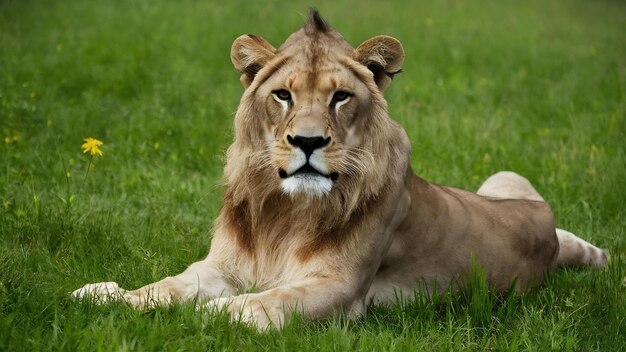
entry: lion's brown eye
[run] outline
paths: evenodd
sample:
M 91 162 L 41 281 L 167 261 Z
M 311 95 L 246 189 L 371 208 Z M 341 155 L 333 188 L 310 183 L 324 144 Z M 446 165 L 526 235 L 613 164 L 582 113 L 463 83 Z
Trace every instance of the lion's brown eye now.
M 335 103 L 344 101 L 350 97 L 351 95 L 351 94 L 345 91 L 339 91 L 335 92 L 332 99 L 332 103 Z
M 278 90 L 276 90 L 272 92 L 277 98 L 283 101 L 291 101 L 291 95 L 289 91 L 282 89 Z

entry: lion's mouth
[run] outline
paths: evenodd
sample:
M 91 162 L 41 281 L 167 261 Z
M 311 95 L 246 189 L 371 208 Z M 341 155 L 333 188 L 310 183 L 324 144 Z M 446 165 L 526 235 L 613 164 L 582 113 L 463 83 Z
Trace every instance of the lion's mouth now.
M 315 176 L 321 176 L 329 179 L 334 181 L 339 177 L 338 173 L 334 172 L 329 174 L 325 174 L 312 167 L 308 162 L 291 174 L 288 174 L 285 170 L 281 169 L 279 171 L 279 176 L 282 180 L 290 177 L 299 175 L 308 176 L 308 175 Z

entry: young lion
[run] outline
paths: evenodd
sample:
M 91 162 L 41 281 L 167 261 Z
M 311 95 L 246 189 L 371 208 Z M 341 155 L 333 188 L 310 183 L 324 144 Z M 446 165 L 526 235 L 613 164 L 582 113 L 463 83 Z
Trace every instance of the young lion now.
M 99 303 L 121 298 L 137 307 L 196 299 L 203 303 L 198 308 L 226 309 L 232 317 L 253 323 L 259 328 L 282 326 L 294 310 L 316 320 L 329 317 L 338 310 L 353 316 L 364 315 L 369 302 L 393 302 L 399 292 L 410 293 L 417 288 L 433 291 L 462 283 L 469 273 L 472 256 L 486 271 L 488 283 L 498 293 L 507 290 L 515 279 L 518 292 L 542 281 L 546 273 L 561 264 L 605 266 L 607 259 L 603 251 L 564 230 L 556 229 L 551 209 L 526 179 L 512 172 L 500 172 L 490 177 L 476 193 L 428 183 L 414 174 L 409 164 L 410 144 L 405 131 L 389 117 L 383 92 L 402 67 L 404 52 L 399 40 L 386 36 L 376 36 L 354 49 L 313 10 L 306 24 L 276 49 L 262 38 L 248 34 L 235 39 L 230 56 L 245 88 L 235 119 L 235 138 L 227 153 L 223 207 L 217 220 L 209 255 L 180 274 L 128 292 L 113 282 L 89 284 L 73 292 L 74 297 L 94 296 Z M 238 290 L 255 286 L 260 292 L 237 295 Z

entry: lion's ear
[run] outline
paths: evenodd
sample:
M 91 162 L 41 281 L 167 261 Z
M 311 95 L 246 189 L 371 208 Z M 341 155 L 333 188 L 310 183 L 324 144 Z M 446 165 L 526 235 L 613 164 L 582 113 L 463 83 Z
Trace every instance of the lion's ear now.
M 242 75 L 240 79 L 244 87 L 248 87 L 252 82 L 256 75 L 263 66 L 275 56 L 276 49 L 272 45 L 262 38 L 251 34 L 239 36 L 234 42 L 231 49 L 231 60 L 234 66 Z
M 368 67 L 373 72 L 375 81 L 382 93 L 388 87 L 392 80 L 394 75 L 401 71 L 404 59 L 404 52 L 401 42 L 392 37 L 381 35 L 372 38 L 366 41 L 356 48 L 352 55 L 353 59 Z

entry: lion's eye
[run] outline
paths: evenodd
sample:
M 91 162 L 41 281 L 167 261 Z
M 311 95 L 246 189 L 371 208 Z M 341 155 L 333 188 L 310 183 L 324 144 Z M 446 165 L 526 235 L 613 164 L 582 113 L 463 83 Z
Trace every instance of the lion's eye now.
M 336 92 L 335 92 L 332 99 L 332 103 L 335 103 L 344 101 L 353 95 L 345 91 L 338 91 Z
M 289 91 L 282 89 L 278 90 L 276 90 L 272 92 L 279 100 L 286 101 L 291 101 L 291 95 Z

